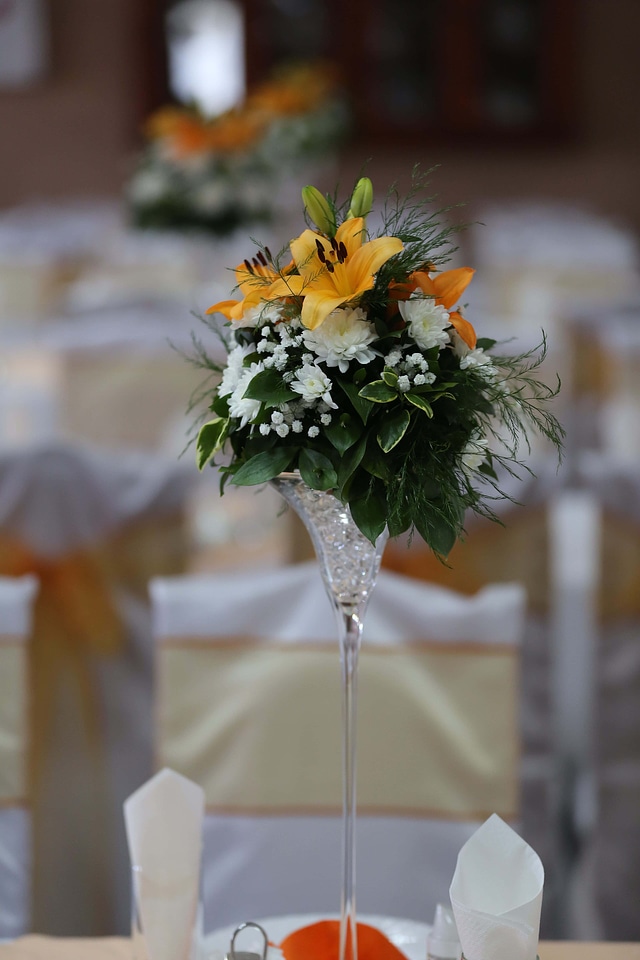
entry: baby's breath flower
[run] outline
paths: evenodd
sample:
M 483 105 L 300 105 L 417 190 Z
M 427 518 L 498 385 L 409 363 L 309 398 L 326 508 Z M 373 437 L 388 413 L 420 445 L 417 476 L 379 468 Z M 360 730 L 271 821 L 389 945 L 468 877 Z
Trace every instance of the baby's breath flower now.
M 290 427 L 285 423 L 279 423 L 275 428 L 276 433 L 282 438 L 288 435 L 290 431 Z
M 410 389 L 411 385 L 408 375 L 401 375 L 398 379 L 398 389 L 402 392 L 406 392 Z
M 301 421 L 297 419 L 293 419 L 291 426 L 292 432 L 297 433 L 295 434 L 301 433 L 303 429 L 303 425 Z
M 327 426 L 332 422 L 332 418 L 330 414 L 326 413 L 325 413 L 320 416 L 320 421 L 322 425 Z
M 273 411 L 271 414 L 271 421 L 274 425 L 278 425 L 283 423 L 284 419 L 284 414 L 280 411 Z
M 264 436 L 268 435 L 271 429 L 270 425 L 266 423 L 263 423 L 259 425 L 259 430 L 260 434 Z
M 313 439 L 319 435 L 319 428 L 314 425 L 310 427 L 309 428 L 307 432 L 308 436 Z

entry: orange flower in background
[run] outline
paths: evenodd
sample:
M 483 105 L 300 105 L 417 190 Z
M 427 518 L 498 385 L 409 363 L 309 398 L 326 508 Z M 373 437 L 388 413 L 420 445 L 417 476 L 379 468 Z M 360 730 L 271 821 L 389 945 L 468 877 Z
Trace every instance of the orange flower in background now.
M 178 158 L 208 151 L 208 126 L 206 122 L 195 114 L 176 108 L 169 107 L 159 111 L 150 118 L 145 127 L 145 132 L 150 139 L 165 141 Z
M 408 284 L 404 289 L 398 291 L 397 299 L 408 299 L 403 294 L 408 290 L 419 288 L 424 294 L 434 297 L 436 304 L 443 306 L 449 313 L 449 320 L 467 346 L 471 349 L 475 349 L 477 338 L 473 326 L 457 311 L 450 310 L 459 300 L 471 281 L 475 271 L 467 266 L 456 269 L 445 271 L 432 278 L 428 272 L 420 271 L 415 272 L 409 277 Z
M 340 926 L 339 921 L 327 921 L 318 922 L 295 931 L 282 941 L 280 948 L 286 960 L 339 960 L 339 938 Z M 365 924 L 358 923 L 358 960 L 407 960 L 406 956 L 397 948 L 377 929 Z M 346 953 L 348 960 L 351 960 L 352 952 L 348 942 Z
M 240 110 L 231 111 L 211 120 L 199 116 L 195 113 L 178 108 L 167 107 L 154 114 L 147 122 L 145 132 L 149 139 L 163 141 L 178 159 L 200 153 L 230 153 L 243 150 L 253 145 L 263 132 L 265 124 L 265 118 L 254 111 Z
M 258 86 L 251 94 L 248 101 L 250 107 L 278 115 L 294 115 L 308 112 L 318 107 L 335 93 L 337 86 L 337 71 L 331 64 L 299 64 L 283 70 L 272 79 Z
M 210 123 L 207 129 L 207 148 L 215 152 L 231 152 L 240 151 L 253 145 L 262 134 L 265 126 L 265 120 L 254 111 L 242 110 L 236 110 L 224 114 Z
M 276 282 L 271 290 L 274 296 L 303 296 L 301 315 L 302 323 L 310 330 L 316 329 L 332 311 L 347 303 L 355 301 L 365 292 L 373 287 L 377 270 L 393 256 L 403 250 L 403 243 L 396 237 L 383 237 L 364 242 L 364 218 L 356 217 L 344 221 L 337 230 L 334 238 L 330 239 L 307 228 L 290 246 L 298 274 Z

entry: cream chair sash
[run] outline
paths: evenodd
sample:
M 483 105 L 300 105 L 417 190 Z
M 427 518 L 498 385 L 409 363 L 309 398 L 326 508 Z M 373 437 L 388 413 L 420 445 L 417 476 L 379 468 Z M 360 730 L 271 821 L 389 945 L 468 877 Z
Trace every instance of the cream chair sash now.
M 156 580 L 152 586 L 158 654 L 157 766 L 168 765 L 205 786 L 208 814 L 207 837 L 216 923 L 241 919 L 238 884 L 241 874 L 248 910 L 334 909 L 339 851 L 338 818 L 341 806 L 339 662 L 333 615 L 315 564 L 304 565 L 250 575 Z M 518 812 L 517 648 L 523 621 L 523 593 L 507 584 L 468 598 L 382 572 L 367 616 L 359 677 L 358 800 L 361 855 L 369 865 L 363 885 L 367 909 L 385 909 L 424 917 L 424 896 L 444 896 L 458 849 L 477 823 L 494 810 L 511 820 Z M 409 874 L 392 894 L 381 878 L 383 861 L 399 883 L 404 857 Z M 240 868 L 258 850 L 256 874 Z M 277 877 L 276 893 L 265 886 L 269 870 Z M 439 869 L 426 864 L 430 849 Z

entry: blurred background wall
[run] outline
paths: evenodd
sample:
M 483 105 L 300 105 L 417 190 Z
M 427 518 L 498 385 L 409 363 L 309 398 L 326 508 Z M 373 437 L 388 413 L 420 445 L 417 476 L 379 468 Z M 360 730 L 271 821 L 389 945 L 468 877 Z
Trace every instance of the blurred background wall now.
M 378 132 L 362 128 L 342 159 L 345 180 L 359 169 L 363 156 L 373 157 L 373 176 L 382 167 L 381 179 L 415 159 L 428 163 L 442 163 L 436 186 L 443 200 L 510 198 L 525 194 L 592 202 L 600 211 L 640 226 L 640 194 L 636 188 L 640 119 L 636 98 L 640 85 L 640 61 L 636 53 L 640 30 L 640 4 L 635 0 L 556 0 L 550 4 L 541 45 L 559 44 L 562 50 L 550 67 L 553 99 L 565 104 L 564 128 L 542 137 L 520 140 L 478 135 L 462 136 L 415 125 L 414 138 L 388 136 L 381 123 Z M 166 98 L 163 38 L 164 0 L 49 0 L 45 7 L 49 23 L 49 66 L 39 83 L 24 89 L 0 89 L 0 128 L 3 132 L 0 165 L 0 205 L 66 195 L 118 193 L 129 171 L 133 151 L 138 146 L 142 119 Z M 278 53 L 264 29 L 265 17 L 272 24 L 284 23 L 297 44 L 296 23 L 310 52 L 321 43 L 311 27 L 316 7 L 326 13 L 335 50 L 348 66 L 346 86 L 358 99 L 368 78 L 358 49 L 367 39 L 367 21 L 375 18 L 377 7 L 387 17 L 389 4 L 363 4 L 355 0 L 332 9 L 332 3 L 292 3 L 247 0 L 243 5 L 248 26 L 248 74 L 256 73 Z M 424 46 L 426 59 L 431 55 L 427 30 L 430 3 L 406 2 L 394 5 L 396 22 L 407 35 L 419 31 L 409 56 Z M 446 35 L 437 38 L 440 58 L 455 65 L 455 74 L 464 73 L 469 54 L 454 25 Z M 483 5 L 459 1 L 460 14 Z M 361 116 L 376 107 L 356 104 Z M 370 46 L 368 68 L 377 51 Z

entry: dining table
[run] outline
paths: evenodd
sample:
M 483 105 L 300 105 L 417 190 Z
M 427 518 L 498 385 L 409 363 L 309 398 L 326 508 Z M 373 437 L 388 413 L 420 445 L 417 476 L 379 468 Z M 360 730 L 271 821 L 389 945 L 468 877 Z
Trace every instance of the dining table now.
M 133 960 L 132 940 L 126 938 L 117 937 L 107 938 L 55 938 L 37 935 L 27 935 L 5 945 L 0 945 L 0 960 Z M 640 960 L 640 942 L 593 942 L 564 940 L 560 941 L 541 941 L 539 947 L 539 960 Z

